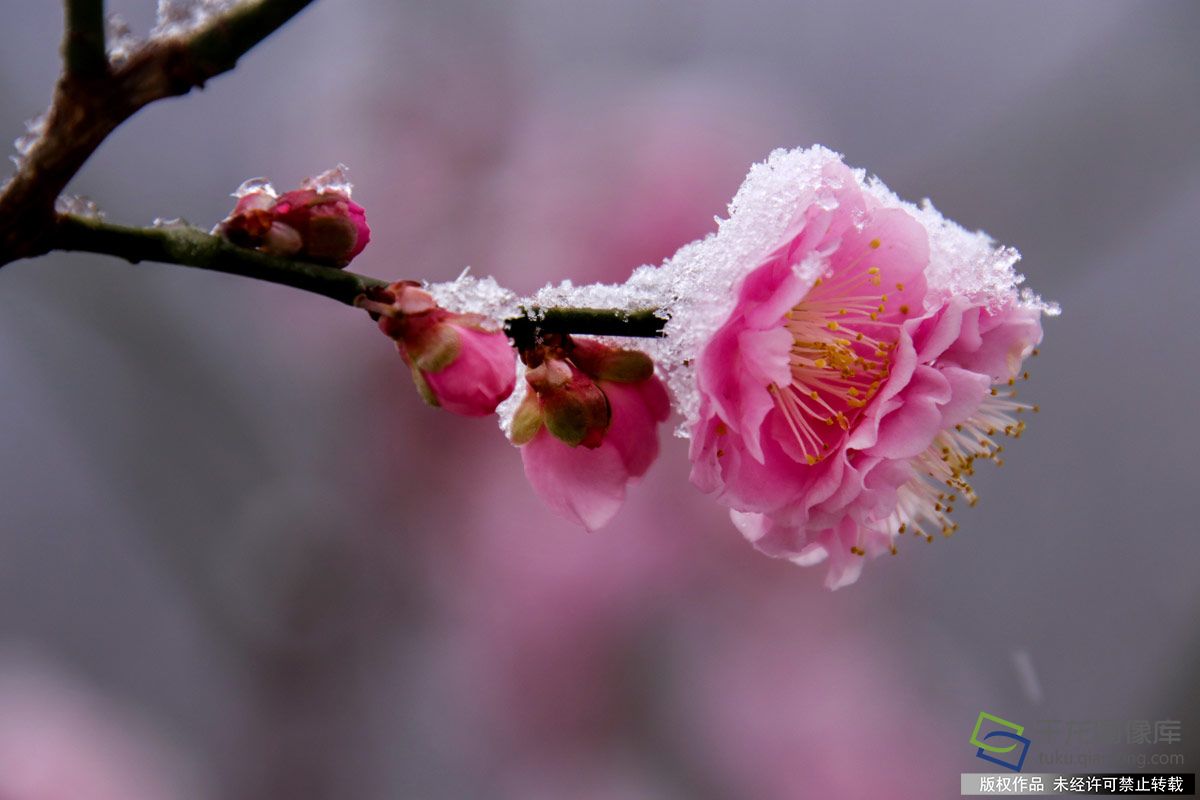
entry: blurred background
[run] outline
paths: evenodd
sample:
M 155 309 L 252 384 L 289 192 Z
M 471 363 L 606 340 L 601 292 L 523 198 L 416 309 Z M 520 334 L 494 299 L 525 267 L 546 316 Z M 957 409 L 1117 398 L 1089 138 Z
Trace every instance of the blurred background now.
M 1182 754 L 1191 773 L 1200 759 L 1197 431 L 1196 222 L 1200 204 L 1200 5 L 1193 2 L 750 2 L 321 0 L 200 93 L 149 107 L 115 133 L 72 184 L 121 224 L 179 216 L 206 228 L 225 215 L 243 178 L 267 174 L 282 190 L 343 160 L 372 223 L 373 241 L 354 268 L 382 278 L 453 279 L 466 265 L 522 293 L 557 279 L 617 281 L 711 230 L 750 165 L 776 147 L 826 143 L 912 200 L 930 196 L 946 215 L 1022 249 L 1029 285 L 1060 304 L 1024 394 L 1043 408 L 1002 468 L 979 472 L 980 506 L 962 516 L 959 536 L 869 563 L 858 585 L 830 594 L 820 572 L 766 559 L 742 540 L 721 508 L 689 487 L 685 443 L 663 432 L 663 456 L 610 527 L 589 535 L 548 514 L 525 483 L 518 455 L 490 420 L 462 420 L 424 406 L 394 351 L 363 315 L 316 296 L 212 273 L 84 255 L 55 255 L 6 267 L 0 279 L 0 791 L 5 800 L 185 798 L 577 798 L 581 800 L 957 797 L 959 772 L 988 771 L 966 741 L 981 710 L 1024 725 L 1033 743 L 1026 771 L 1089 771 L 1083 766 L 1037 764 L 1040 755 L 1104 749 L 1079 739 L 1088 721 L 1180 721 L 1180 742 L 1116 750 Z M 0 134 L 13 139 L 47 103 L 58 70 L 59 4 L 4 1 L 0 45 Z M 149 0 L 110 0 L 138 34 L 154 24 Z

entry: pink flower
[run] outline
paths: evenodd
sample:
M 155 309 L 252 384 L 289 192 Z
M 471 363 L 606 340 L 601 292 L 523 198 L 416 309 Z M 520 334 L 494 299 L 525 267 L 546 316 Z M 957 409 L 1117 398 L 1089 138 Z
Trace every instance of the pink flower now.
M 829 560 L 828 586 L 833 589 L 857 580 L 864 556 L 895 551 L 895 537 L 909 531 L 932 541 L 931 529 L 949 535 L 958 527 L 948 519 L 955 503 L 976 501 L 968 480 L 979 457 L 999 462 L 999 434 L 1017 436 L 1024 427 L 1012 416 L 1029 408 L 992 383 L 1013 384 L 1023 360 L 1041 338 L 1038 308 L 1019 304 L 1015 292 L 973 300 L 931 289 L 926 277 L 931 261 L 931 234 L 910 210 L 865 186 L 839 159 L 825 161 L 818 181 L 823 191 L 808 194 L 779 244 L 741 281 L 733 311 L 702 349 L 697 367 L 700 408 L 691 446 L 692 481 L 730 507 L 734 523 L 761 551 L 807 565 Z
M 394 340 L 401 356 L 409 366 L 418 391 L 429 404 L 463 416 L 485 416 L 494 412 L 498 404 L 510 395 L 515 385 L 515 353 L 502 331 L 489 329 L 481 315 L 453 313 L 439 306 L 429 293 L 410 282 L 396 282 L 369 298 L 360 299 L 359 305 L 378 317 L 379 329 Z
M 644 475 L 658 455 L 657 426 L 666 419 L 671 408 L 664 384 L 654 373 L 651 359 L 637 351 L 615 349 L 587 339 L 568 339 L 560 346 L 546 347 L 526 356 L 529 392 L 513 418 L 513 440 L 520 448 L 526 476 L 541 499 L 556 512 L 592 531 L 604 525 L 616 514 L 624 500 L 627 485 Z

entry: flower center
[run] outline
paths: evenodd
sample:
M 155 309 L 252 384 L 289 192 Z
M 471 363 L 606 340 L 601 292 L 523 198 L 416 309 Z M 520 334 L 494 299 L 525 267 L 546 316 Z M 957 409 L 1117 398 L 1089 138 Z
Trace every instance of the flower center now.
M 889 306 L 888 295 L 881 289 L 882 279 L 878 267 L 854 270 L 853 266 L 830 278 L 819 278 L 802 301 L 785 315 L 786 327 L 794 339 L 790 354 L 791 381 L 786 385 L 771 384 L 768 389 L 809 465 L 819 462 L 832 447 L 833 440 L 851 425 L 888 376 L 890 356 L 898 336 L 897 330 L 909 311 L 908 305 Z M 897 290 L 903 291 L 903 284 L 896 284 Z

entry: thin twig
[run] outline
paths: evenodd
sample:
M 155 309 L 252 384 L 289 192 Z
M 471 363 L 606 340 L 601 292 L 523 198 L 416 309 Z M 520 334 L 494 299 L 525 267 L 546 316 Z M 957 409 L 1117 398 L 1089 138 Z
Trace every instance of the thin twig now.
M 112 255 L 134 263 L 149 261 L 181 265 L 257 279 L 308 291 L 352 305 L 357 297 L 374 288 L 386 286 L 386 282 L 337 268 L 274 256 L 234 245 L 222 238 L 191 227 L 142 228 L 122 226 L 82 217 L 69 215 L 61 217 L 52 242 L 54 250 L 82 251 Z
M 656 309 L 645 309 L 630 311 L 620 309 L 548 307 L 528 309 L 528 315 L 511 318 L 505 321 L 505 331 L 518 347 L 530 347 L 546 334 L 558 333 L 648 338 L 657 338 L 664 336 L 663 329 L 667 321 Z

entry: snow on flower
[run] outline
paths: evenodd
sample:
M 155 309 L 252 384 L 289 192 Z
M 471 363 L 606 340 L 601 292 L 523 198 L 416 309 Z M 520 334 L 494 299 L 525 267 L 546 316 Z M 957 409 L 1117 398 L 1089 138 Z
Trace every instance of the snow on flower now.
M 428 403 L 463 416 L 485 416 L 494 412 L 498 404 L 511 394 L 515 384 L 515 354 L 504 333 L 491 327 L 485 318 L 476 314 L 451 312 L 439 306 L 432 295 L 412 282 L 398 282 L 359 300 L 358 305 L 377 317 L 380 330 L 395 341 L 398 352 L 409 366 L 418 391 Z
M 593 531 L 607 523 L 619 510 L 629 484 L 644 475 L 658 455 L 657 426 L 669 416 L 670 404 L 664 384 L 654 373 L 653 362 L 642 352 L 610 347 L 599 342 L 580 338 L 558 337 L 522 355 L 529 367 L 525 379 L 528 389 L 516 411 L 512 423 L 512 440 L 519 447 L 528 480 L 545 503 L 561 515 Z
M 883 187 L 846 167 L 835 153 L 816 149 L 774 154 L 765 169 L 795 176 L 798 162 L 807 172 L 789 194 L 754 196 L 754 171 L 748 180 L 750 204 L 769 202 L 773 213 L 785 219 L 769 249 L 753 249 L 735 262 L 748 268 L 737 282 L 730 312 L 702 344 L 696 360 L 697 414 L 691 426 L 692 482 L 730 507 L 734 523 L 761 551 L 807 565 L 829 560 L 827 583 L 833 589 L 857 580 L 865 556 L 896 551 L 896 538 L 908 532 L 928 539 L 957 530 L 950 517 L 956 503 L 976 502 L 969 480 L 979 459 L 1001 462 L 1001 438 L 1022 433 L 1021 413 L 1034 408 L 1016 400 L 1014 386 L 1026 358 L 1041 339 L 1040 314 L 1057 309 L 1016 292 L 1015 252 L 993 247 L 982 234 L 967 234 L 929 208 L 917 210 L 900 202 Z M 719 246 L 720 234 L 700 248 Z

